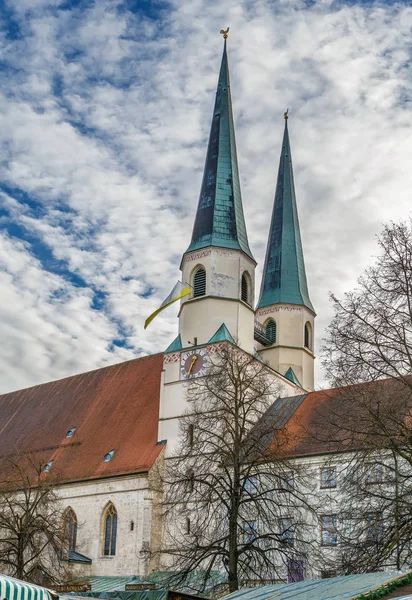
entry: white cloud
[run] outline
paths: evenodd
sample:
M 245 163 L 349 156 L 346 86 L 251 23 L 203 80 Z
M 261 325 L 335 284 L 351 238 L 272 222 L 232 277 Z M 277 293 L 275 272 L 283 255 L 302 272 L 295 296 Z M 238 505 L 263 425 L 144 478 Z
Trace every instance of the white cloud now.
M 14 230 L 3 239 L 0 327 L 2 334 L 0 390 L 16 388 L 131 357 L 135 353 L 163 350 L 176 334 L 176 309 L 167 310 L 144 332 L 143 321 L 177 279 L 181 254 L 189 243 L 200 184 L 222 45 L 217 31 L 230 24 L 229 57 L 243 198 L 250 243 L 261 272 L 277 173 L 285 108 L 290 107 L 289 124 L 303 242 L 311 297 L 317 312 L 317 346 L 331 314 L 327 298 L 329 289 L 339 294 L 351 288 L 376 249 L 375 237 L 384 222 L 405 217 L 410 209 L 410 158 L 412 151 L 410 40 L 412 9 L 406 5 L 315 3 L 235 0 L 175 2 L 155 20 L 123 10 L 121 3 L 105 0 L 81 9 L 59 10 L 59 3 L 14 1 L 8 3 L 23 35 L 14 39 L 0 38 L 8 67 L 0 100 L 2 178 L 10 189 L 3 201 L 7 213 L 0 224 L 18 226 L 28 239 L 22 244 Z M 127 339 L 127 349 L 111 347 L 115 338 Z M 149 288 L 153 296 L 143 297 Z

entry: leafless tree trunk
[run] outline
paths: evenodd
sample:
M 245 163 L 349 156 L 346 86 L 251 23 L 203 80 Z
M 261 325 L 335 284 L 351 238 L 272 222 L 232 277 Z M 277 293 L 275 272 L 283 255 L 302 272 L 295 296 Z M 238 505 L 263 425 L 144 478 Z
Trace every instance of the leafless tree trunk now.
M 271 371 L 257 359 L 228 344 L 217 349 L 215 345 L 209 349 L 207 375 L 191 382 L 187 391 L 188 409 L 180 424 L 180 443 L 175 457 L 167 460 L 164 482 L 167 531 L 167 552 L 173 559 L 173 570 L 179 572 L 179 579 L 189 585 L 192 571 L 201 572 L 203 587 L 208 585 L 214 571 L 225 569 L 230 592 L 252 579 L 272 581 L 285 578 L 285 568 L 305 559 L 309 545 L 303 532 L 310 501 L 303 493 L 305 472 L 287 459 L 288 443 L 283 427 L 291 413 L 291 407 L 279 397 L 281 387 Z
M 2 470 L 6 475 L 0 486 L 0 567 L 3 572 L 20 579 L 37 583 L 63 582 L 67 577 L 67 562 L 68 540 L 61 508 L 50 477 L 44 471 L 44 466 L 27 457 L 23 457 L 17 460 L 3 460 Z

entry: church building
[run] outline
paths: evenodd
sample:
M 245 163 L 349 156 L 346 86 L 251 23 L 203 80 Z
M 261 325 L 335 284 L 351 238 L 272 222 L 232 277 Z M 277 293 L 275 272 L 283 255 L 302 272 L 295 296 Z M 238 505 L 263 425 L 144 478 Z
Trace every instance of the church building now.
M 161 528 L 155 509 L 157 493 L 151 482 L 154 466 L 172 454 L 177 440 L 179 420 L 186 408 L 185 392 L 188 380 L 207 375 L 207 357 L 219 343 L 233 344 L 267 364 L 274 378 L 282 384 L 284 397 L 298 398 L 290 415 L 291 424 L 298 410 L 309 427 L 300 446 L 296 441 L 300 455 L 309 456 L 323 450 L 310 445 L 310 414 L 322 400 L 314 390 L 314 333 L 316 312 L 309 297 L 295 191 L 287 112 L 284 116 L 283 141 L 279 140 L 280 159 L 272 211 L 261 288 L 255 291 L 256 262 L 249 244 L 242 202 L 228 64 L 227 43 L 225 38 L 199 200 L 194 215 L 193 233 L 181 261 L 182 281 L 192 286 L 192 293 L 182 299 L 176 325 L 176 337 L 163 352 L 6 394 L 0 395 L 0 453 L 4 459 L 28 454 L 47 466 L 48 473 L 56 479 L 60 498 L 74 533 L 70 540 L 69 558 L 76 575 L 145 575 L 161 566 L 156 557 L 162 543 Z

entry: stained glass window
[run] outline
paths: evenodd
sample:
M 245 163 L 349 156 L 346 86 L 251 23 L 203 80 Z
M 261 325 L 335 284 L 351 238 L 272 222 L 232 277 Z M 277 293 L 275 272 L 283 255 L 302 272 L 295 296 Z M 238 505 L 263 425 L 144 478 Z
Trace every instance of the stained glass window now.
M 105 523 L 104 532 L 105 536 L 104 541 L 104 556 L 114 556 L 116 552 L 116 546 L 117 524 L 117 511 L 112 503 L 107 509 L 105 515 Z
M 76 546 L 77 536 L 77 517 L 75 513 L 72 508 L 68 508 L 64 515 L 65 524 L 67 537 L 69 550 L 75 550 Z

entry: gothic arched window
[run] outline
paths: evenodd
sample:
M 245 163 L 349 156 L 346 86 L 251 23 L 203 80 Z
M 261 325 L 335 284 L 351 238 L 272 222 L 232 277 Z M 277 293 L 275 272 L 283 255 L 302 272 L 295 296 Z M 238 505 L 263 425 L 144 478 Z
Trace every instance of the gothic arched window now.
M 242 273 L 241 284 L 241 300 L 246 303 L 249 303 L 249 286 L 248 277 L 246 273 Z
M 77 517 L 75 513 L 70 506 L 64 513 L 64 520 L 69 550 L 76 550 L 77 532 Z
M 193 296 L 196 297 L 204 296 L 206 293 L 206 270 L 202 267 L 198 267 L 194 274 L 193 281 Z
M 309 349 L 311 349 L 311 327 L 309 322 L 308 321 L 305 325 L 304 332 L 304 346 Z
M 277 330 L 276 323 L 273 319 L 269 319 L 266 324 L 265 331 L 266 338 L 270 341 L 271 345 L 272 344 L 276 343 L 276 336 Z
M 105 513 L 104 520 L 104 556 L 114 556 L 116 552 L 117 519 L 117 512 L 113 504 L 110 504 L 107 508 Z

